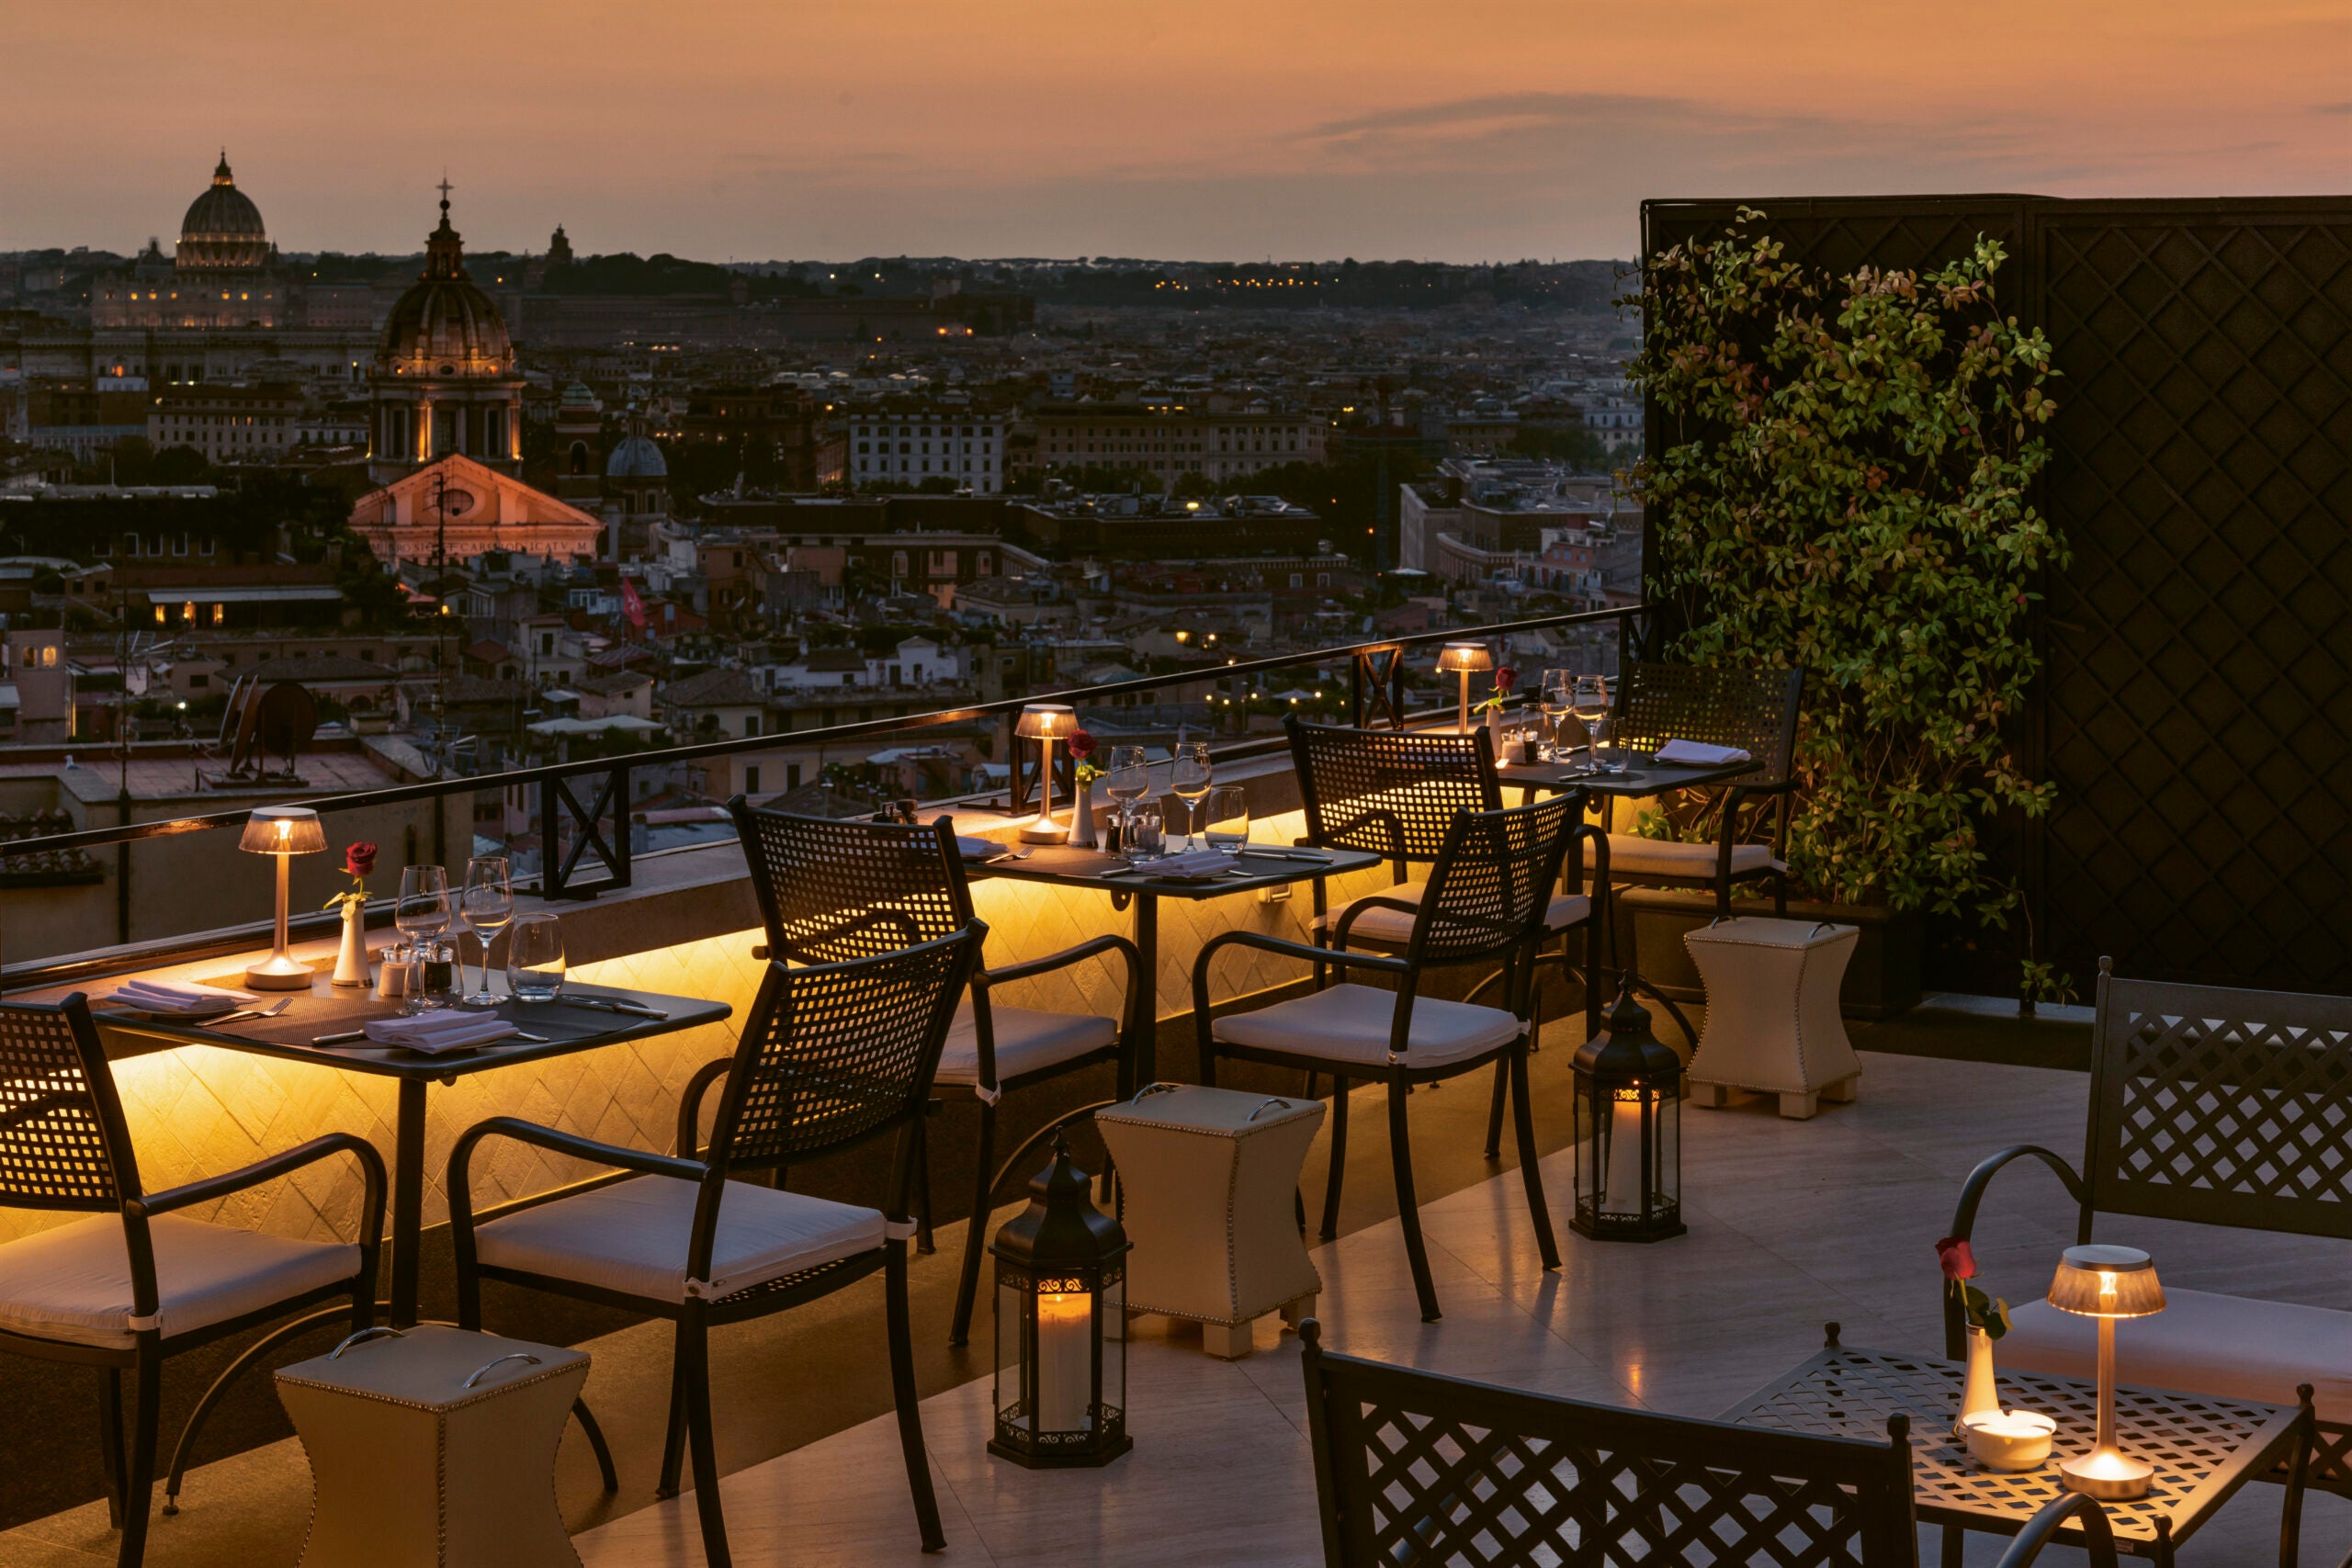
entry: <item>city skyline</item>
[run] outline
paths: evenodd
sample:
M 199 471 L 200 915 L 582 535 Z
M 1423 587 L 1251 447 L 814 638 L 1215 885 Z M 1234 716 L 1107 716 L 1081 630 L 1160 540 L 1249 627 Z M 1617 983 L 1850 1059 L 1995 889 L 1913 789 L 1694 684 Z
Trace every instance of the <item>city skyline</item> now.
M 401 253 L 420 248 L 445 166 L 470 247 L 537 251 L 560 221 L 582 253 L 662 251 L 713 261 L 910 255 L 1479 260 L 1630 256 L 1642 197 L 2007 189 L 2074 197 L 2304 194 L 2352 185 L 2352 6 L 2267 0 L 2218 10 L 2182 4 L 1982 6 L 1965 29 L 1909 9 L 1870 16 L 1693 0 L 1623 12 L 1584 6 L 1196 7 L 1106 28 L 1100 9 L 1037 0 L 928 18 L 716 6 L 641 28 L 642 7 L 591 4 L 475 11 L 423 0 L 391 18 L 350 20 L 269 4 L 238 12 L 103 5 L 11 21 L 17 84 L 0 108 L 0 250 L 79 244 L 124 252 L 165 236 L 222 143 L 286 249 Z

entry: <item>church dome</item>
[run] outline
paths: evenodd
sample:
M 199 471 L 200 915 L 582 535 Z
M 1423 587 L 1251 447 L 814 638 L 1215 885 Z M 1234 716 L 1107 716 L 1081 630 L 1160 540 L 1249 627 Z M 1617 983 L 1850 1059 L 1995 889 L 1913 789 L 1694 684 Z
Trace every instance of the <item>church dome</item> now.
M 175 260 L 178 267 L 211 269 L 259 268 L 268 264 L 271 249 L 262 217 L 253 200 L 236 187 L 223 152 L 210 186 L 193 201 L 187 211 Z
M 613 449 L 606 463 L 605 477 L 613 479 L 658 479 L 667 477 L 666 462 L 658 446 L 645 435 L 632 434 L 622 440 Z
M 514 351 L 502 313 L 488 295 L 472 282 L 463 265 L 461 238 L 450 225 L 445 193 L 440 225 L 428 239 L 425 270 L 391 309 L 379 355 L 379 369 L 385 374 L 433 378 L 463 377 L 510 378 L 515 374 Z

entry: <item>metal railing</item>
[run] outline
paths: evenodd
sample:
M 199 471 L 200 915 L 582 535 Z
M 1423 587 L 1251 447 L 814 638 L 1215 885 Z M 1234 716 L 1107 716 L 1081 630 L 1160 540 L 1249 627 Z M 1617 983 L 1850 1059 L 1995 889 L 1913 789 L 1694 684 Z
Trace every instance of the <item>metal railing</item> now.
M 1032 787 L 1012 733 L 1022 709 L 1036 702 L 1099 703 L 1212 681 L 1234 681 L 1302 666 L 1349 665 L 1348 713 L 1351 723 L 1401 725 L 1419 716 L 1408 708 L 1407 652 L 1418 647 L 1577 627 L 1611 627 L 1620 669 L 1635 656 L 1636 624 L 1650 620 L 1648 605 L 1638 604 L 1380 638 L 1095 685 L 1055 690 L 950 708 L 522 768 L 303 798 L 302 804 L 324 816 L 526 787 L 538 790 L 539 893 L 547 898 L 587 898 L 631 885 L 630 775 L 639 770 L 802 748 L 820 748 L 885 735 L 978 721 L 998 723 L 1010 781 L 1007 807 L 1017 813 Z M 0 841 L 0 862 L 44 852 L 121 846 L 192 833 L 243 829 L 250 806 L 227 810 Z M 168 954 L 199 956 L 208 947 L 232 952 L 243 938 L 240 928 L 210 942 L 125 941 L 114 951 L 153 961 Z M 61 982 L 100 970 L 97 963 L 36 964 L 6 968 L 6 987 Z M 1281 746 L 1280 737 L 1237 737 L 1216 750 L 1238 758 Z M 445 813 L 434 814 L 435 858 L 447 861 Z M 295 922 L 307 935 L 331 930 L 333 919 L 314 917 Z M 593 854 L 603 875 L 582 878 L 582 863 Z

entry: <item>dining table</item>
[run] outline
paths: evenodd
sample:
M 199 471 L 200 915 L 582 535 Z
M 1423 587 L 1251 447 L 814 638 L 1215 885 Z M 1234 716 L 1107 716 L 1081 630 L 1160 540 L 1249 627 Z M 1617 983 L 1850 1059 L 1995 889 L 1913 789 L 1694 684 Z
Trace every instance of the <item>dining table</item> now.
M 967 875 L 1035 883 L 1101 893 L 1112 899 L 1114 910 L 1131 901 L 1135 910 L 1134 938 L 1146 984 L 1156 988 L 1148 1004 L 1156 1019 L 1160 899 L 1197 902 L 1242 895 L 1370 869 L 1384 863 L 1382 857 L 1366 852 L 1325 850 L 1269 844 L 1250 844 L 1233 857 L 1230 870 L 1205 880 L 1154 874 L 1150 860 L 1132 864 L 1116 852 L 1060 845 L 1040 846 L 1029 852 L 1001 851 L 967 862 Z M 1136 1048 L 1136 1082 L 1139 1087 L 1156 1080 L 1156 1029 L 1145 1028 Z
M 93 1015 L 103 1033 L 167 1044 L 199 1044 L 322 1066 L 339 1072 L 390 1078 L 397 1084 L 390 1181 L 389 1318 L 395 1328 L 417 1322 L 427 1099 L 431 1086 L 452 1084 L 465 1077 L 692 1029 L 725 1021 L 732 1010 L 723 1002 L 569 981 L 552 1002 L 521 1001 L 505 993 L 503 977 L 493 973 L 488 985 L 501 998 L 493 1008 L 466 1010 L 506 1019 L 519 1032 L 486 1044 L 436 1055 L 347 1037 L 371 1022 L 401 1016 L 401 1002 L 379 998 L 372 987 L 335 987 L 321 971 L 307 992 L 291 993 L 291 1006 L 273 1016 L 208 1021 L 130 1010 L 94 997 Z M 260 999 L 265 1008 L 281 998 L 273 993 Z M 215 983 L 233 987 L 234 976 Z

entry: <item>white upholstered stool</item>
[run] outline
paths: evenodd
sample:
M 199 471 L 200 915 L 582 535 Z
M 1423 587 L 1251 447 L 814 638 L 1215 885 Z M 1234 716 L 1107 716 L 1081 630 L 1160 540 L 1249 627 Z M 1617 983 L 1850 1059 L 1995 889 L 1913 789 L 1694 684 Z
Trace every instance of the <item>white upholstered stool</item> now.
M 1695 1104 L 1723 1106 L 1739 1090 L 1778 1095 L 1781 1116 L 1800 1119 L 1814 1117 L 1822 1098 L 1846 1102 L 1854 1099 L 1861 1067 L 1843 1027 L 1838 998 L 1843 976 L 1858 943 L 1859 927 L 1746 916 L 1688 931 L 1684 939 L 1704 985 L 1706 1015 L 1700 1040 L 1686 1075 Z
M 277 1390 L 309 1456 L 314 1481 L 314 1511 L 301 1564 L 307 1568 L 579 1568 L 555 1495 L 554 1461 L 568 1416 L 586 1377 L 590 1359 L 585 1353 L 434 1325 L 419 1325 L 392 1337 L 390 1329 L 277 1372 Z
M 1131 1314 L 1158 1314 L 1201 1323 L 1207 1352 L 1229 1359 L 1250 1353 L 1252 1320 L 1277 1309 L 1293 1325 L 1310 1313 L 1321 1282 L 1297 1227 L 1295 1206 L 1301 1165 L 1326 1112 L 1320 1100 L 1279 1098 L 1196 1086 L 1152 1085 L 1128 1102 L 1096 1111 L 1094 1121 L 1119 1172 L 1125 1229 L 1134 1247 L 1127 1260 L 1126 1304 Z

